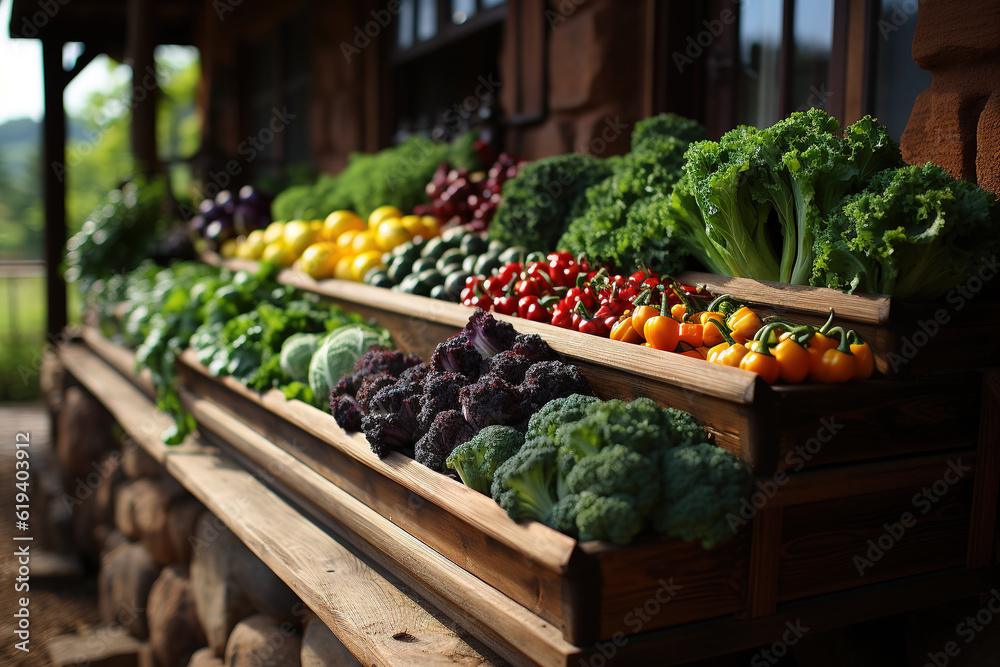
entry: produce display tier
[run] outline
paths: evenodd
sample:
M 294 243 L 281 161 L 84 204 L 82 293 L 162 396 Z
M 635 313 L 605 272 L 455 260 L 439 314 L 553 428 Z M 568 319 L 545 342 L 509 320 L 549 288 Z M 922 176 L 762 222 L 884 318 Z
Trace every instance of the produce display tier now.
M 381 462 L 368 451 L 363 437 L 342 432 L 329 416 L 274 392 L 259 395 L 230 380 L 210 378 L 187 353 L 178 361 L 183 402 L 198 420 L 202 438 L 223 448 L 247 467 L 254 479 L 300 508 L 421 595 L 512 664 L 570 665 L 597 655 L 615 639 L 621 661 L 679 663 L 774 641 L 789 620 L 800 620 L 813 629 L 831 628 L 987 591 L 998 571 L 990 565 L 998 459 L 995 445 L 961 455 L 961 465 L 971 468 L 955 491 L 943 495 L 938 510 L 923 517 L 862 576 L 845 577 L 842 564 L 866 553 L 865 539 L 879 539 L 883 523 L 898 521 L 914 493 L 940 479 L 949 457 L 909 457 L 895 462 L 839 467 L 824 481 L 815 470 L 773 479 L 779 489 L 749 521 L 741 540 L 708 553 L 679 542 L 655 539 L 621 548 L 578 542 L 537 524 L 514 525 L 490 500 L 395 453 Z M 134 355 L 87 328 L 83 334 L 89 358 L 66 365 L 101 401 L 118 406 L 112 412 L 126 430 L 153 442 L 165 417 L 132 409 L 154 390 L 148 377 L 134 374 Z M 560 582 L 572 587 L 572 574 L 584 575 L 579 596 L 559 599 L 562 607 L 578 613 L 575 630 L 601 632 L 602 592 L 615 583 L 611 604 L 619 605 L 619 619 L 640 634 L 587 644 L 574 643 L 566 638 L 567 627 L 548 622 L 537 604 L 554 590 L 544 588 L 537 573 L 550 568 L 565 572 Z M 294 560 L 281 565 L 294 588 L 324 618 L 338 619 L 343 633 L 358 630 L 333 606 L 344 598 L 327 596 L 324 582 L 302 579 L 292 570 L 327 557 L 325 542 L 309 543 L 310 532 L 302 539 L 279 540 L 278 557 L 294 548 Z M 1000 377 L 987 376 L 983 427 L 995 441 L 1000 422 Z M 681 622 L 680 618 L 723 608 L 736 590 L 742 607 L 701 621 Z M 365 632 L 356 650 L 387 658 L 378 636 Z M 506 585 L 486 580 L 488 568 L 505 562 Z M 639 622 L 635 611 L 658 597 L 669 600 Z M 511 582 L 533 582 L 536 604 L 523 602 L 524 588 L 508 587 Z M 188 451 L 155 444 L 156 451 L 164 460 Z M 206 477 L 198 482 L 202 494 L 227 480 Z M 435 524 L 445 521 L 436 539 L 421 524 Z M 498 557 L 512 553 L 524 554 L 521 563 Z M 259 555 L 270 564 L 277 554 L 263 550 Z M 614 563 L 630 569 L 593 568 Z M 72 345 L 68 351 L 80 356 L 82 345 Z M 661 616 L 674 622 L 658 630 Z M 397 652 L 400 665 L 413 660 Z M 535 568 L 532 574 L 522 571 L 525 562 Z M 645 561 L 645 571 L 631 571 Z M 629 596 L 633 606 L 620 607 Z
M 581 368 L 601 398 L 652 397 L 661 404 L 690 412 L 715 435 L 717 443 L 743 459 L 756 475 L 772 475 L 778 470 L 793 470 L 976 447 L 983 376 L 976 370 L 929 378 L 893 379 L 883 377 L 840 385 L 769 385 L 751 372 L 504 315 L 494 315 L 513 324 L 519 332 L 540 334 L 554 349 Z M 390 330 L 400 347 L 428 359 L 436 345 L 465 325 L 472 311 L 466 306 L 341 280 L 316 281 L 299 271 L 285 270 L 278 277 L 278 281 L 323 296 L 343 307 L 371 317 Z M 853 322 L 882 318 L 889 309 L 888 298 L 849 295 L 823 288 L 798 287 L 691 273 L 681 278 L 753 301 L 770 311 L 801 319 L 824 318 L 831 304 Z M 257 269 L 257 263 L 244 260 L 224 260 L 229 268 Z

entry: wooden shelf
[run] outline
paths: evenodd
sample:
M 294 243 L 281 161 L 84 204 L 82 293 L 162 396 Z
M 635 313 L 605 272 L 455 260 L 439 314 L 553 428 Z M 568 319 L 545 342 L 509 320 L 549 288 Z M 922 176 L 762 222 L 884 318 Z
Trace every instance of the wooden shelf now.
M 412 595 L 392 576 L 379 571 L 305 516 L 252 474 L 200 440 L 190 437 L 182 446 L 168 447 L 160 441 L 160 433 L 172 420 L 156 410 L 152 402 L 127 379 L 89 349 L 76 343 L 61 347 L 59 355 L 67 370 L 106 406 L 125 431 L 235 533 L 260 558 L 327 624 L 350 650 L 366 664 L 423 666 L 473 660 L 478 664 L 504 664 L 503 660 L 459 627 Z M 392 637 L 403 630 L 416 639 L 404 643 Z
M 235 531 L 320 617 L 367 664 L 428 664 L 469 658 L 485 664 L 509 662 L 570 667 L 600 654 L 599 647 L 575 647 L 562 640 L 557 630 L 431 549 L 241 421 L 209 402 L 182 389 L 183 399 L 202 424 L 206 440 L 188 439 L 183 446 L 168 448 L 159 441 L 160 427 L 170 423 L 132 382 L 89 348 L 74 343 L 59 350 L 67 369 L 101 400 L 134 438 Z M 777 602 L 762 617 L 718 619 L 635 635 L 618 650 L 622 664 L 676 664 L 768 643 L 783 632 L 785 622 L 798 620 L 818 631 L 977 594 L 992 586 L 998 570 L 984 567 L 973 570 L 953 567 L 926 574 L 912 576 L 791 602 Z M 419 641 L 402 645 L 390 637 L 402 623 Z M 890 472 L 871 465 L 869 476 L 876 480 L 891 478 Z M 807 475 L 796 490 L 790 483 L 792 495 L 811 493 Z M 244 464 L 238 465 L 205 443 L 218 444 Z M 934 468 L 931 459 L 915 465 L 923 471 Z M 119 363 L 131 354 L 119 348 Z M 112 350 L 96 342 L 102 354 Z

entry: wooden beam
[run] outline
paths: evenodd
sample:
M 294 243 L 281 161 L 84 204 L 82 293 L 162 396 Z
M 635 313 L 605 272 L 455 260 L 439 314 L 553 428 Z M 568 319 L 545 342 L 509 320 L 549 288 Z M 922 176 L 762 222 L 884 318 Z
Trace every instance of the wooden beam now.
M 155 10 L 151 0 L 129 0 L 127 10 L 126 51 L 132 71 L 131 127 L 132 149 L 137 168 L 149 176 L 162 170 L 157 157 L 156 142 L 156 104 L 159 94 L 154 61 L 155 35 Z
M 65 181 L 66 169 L 65 159 L 66 117 L 63 99 L 63 80 L 65 76 L 62 64 L 62 42 L 47 40 L 42 41 L 45 114 L 43 121 L 43 138 L 42 181 L 45 209 L 44 255 L 46 263 L 47 321 L 47 332 L 50 340 L 55 340 L 67 323 L 66 285 L 60 272 L 67 232 L 66 227 Z

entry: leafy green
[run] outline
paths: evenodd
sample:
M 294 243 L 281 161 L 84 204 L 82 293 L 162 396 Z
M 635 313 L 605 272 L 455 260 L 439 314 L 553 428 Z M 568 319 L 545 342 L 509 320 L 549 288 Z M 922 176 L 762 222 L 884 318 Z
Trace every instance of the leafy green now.
M 886 170 L 877 175 L 863 192 L 846 197 L 834 210 L 825 229 L 816 237 L 812 284 L 846 290 L 888 294 L 910 299 L 935 299 L 974 276 L 1000 249 L 1000 206 L 993 195 L 971 183 L 955 180 L 942 168 L 928 163 L 921 166 L 909 166 Z
M 691 141 L 706 139 L 705 129 L 695 121 L 672 114 L 662 114 L 637 123 L 632 135 L 631 152 L 612 162 L 613 174 L 586 190 L 586 205 L 581 214 L 572 221 L 558 243 L 559 247 L 574 253 L 583 253 L 596 262 L 616 266 L 630 271 L 638 266 L 648 266 L 661 272 L 670 273 L 681 269 L 686 252 L 668 225 L 663 224 L 669 195 L 674 184 L 683 174 L 685 152 Z
M 395 206 L 405 213 L 409 213 L 416 205 L 427 201 L 425 188 L 440 163 L 445 162 L 457 167 L 476 168 L 480 163 L 473 146 L 475 137 L 473 133 L 466 133 L 451 143 L 437 143 L 428 138 L 413 136 L 396 145 L 373 154 L 352 153 L 345 168 L 337 175 L 321 174 L 313 185 L 302 185 L 290 187 L 278 195 L 272 204 L 274 220 L 311 219 L 323 218 L 334 210 L 352 210 L 366 219 L 375 208 L 386 205 Z
M 813 261 L 813 238 L 822 231 L 827 216 L 844 196 L 861 190 L 876 172 L 902 164 L 898 146 L 889 136 L 886 128 L 867 116 L 842 133 L 838 121 L 820 109 L 798 112 L 766 129 L 741 126 L 725 134 L 718 142 L 705 141 L 692 144 L 685 154 L 684 174 L 672 191 L 664 223 L 709 270 L 725 275 L 801 284 L 809 283 Z
M 509 246 L 520 246 L 534 250 L 548 251 L 555 250 L 560 237 L 570 222 L 583 211 L 586 204 L 586 191 L 590 186 L 603 180 L 612 173 L 611 162 L 584 155 L 568 154 L 541 159 L 522 168 L 514 178 L 504 184 L 502 193 L 503 199 L 489 228 L 489 237 Z

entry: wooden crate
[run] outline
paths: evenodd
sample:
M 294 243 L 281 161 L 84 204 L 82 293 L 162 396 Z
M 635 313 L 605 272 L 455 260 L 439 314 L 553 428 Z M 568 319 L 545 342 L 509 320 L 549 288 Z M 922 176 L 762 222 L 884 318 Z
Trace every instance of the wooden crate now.
M 652 624 L 642 624 L 646 630 L 741 612 L 746 609 L 747 530 L 730 542 L 711 550 L 673 539 L 649 536 L 624 549 L 597 543 L 580 543 L 537 522 L 514 523 L 493 500 L 396 452 L 381 460 L 372 453 L 362 433 L 345 433 L 330 416 L 299 401 L 287 401 L 278 390 L 259 395 L 230 378 L 214 379 L 189 350 L 177 360 L 183 386 L 195 395 L 221 407 L 427 545 L 561 629 L 568 641 L 586 645 L 620 632 L 628 632 L 633 617 L 626 613 L 666 590 L 672 595 Z M 674 593 L 670 582 L 686 582 Z
M 685 272 L 677 278 L 685 284 L 701 284 L 714 294 L 730 294 L 748 303 L 764 315 L 777 315 L 805 324 L 819 324 L 826 321 L 831 307 L 835 308 L 835 323 L 858 332 L 872 347 L 878 372 L 891 377 L 934 376 L 965 372 L 1000 365 L 1000 355 L 994 347 L 975 343 L 1000 330 L 1000 304 L 995 291 L 967 292 L 968 299 L 955 289 L 944 298 L 931 302 L 912 302 L 883 295 L 845 294 L 837 290 L 729 277 L 697 272 Z
M 759 489 L 741 520 L 734 517 L 739 539 L 710 551 L 680 541 L 650 537 L 624 548 L 597 543 L 580 543 L 536 523 L 514 524 L 492 500 L 395 452 L 383 461 L 374 456 L 362 434 L 346 434 L 329 415 L 274 391 L 261 396 L 229 378 L 212 378 L 189 350 L 178 359 L 182 382 L 190 391 L 252 426 L 256 431 L 435 550 L 562 630 L 567 640 L 580 646 L 611 638 L 617 632 L 647 631 L 734 613 L 755 618 L 771 614 L 784 602 L 966 564 L 971 546 L 990 542 L 992 533 L 972 532 L 978 470 L 974 447 L 876 462 L 857 462 L 759 478 Z M 870 566 L 859 570 L 853 557 L 868 558 L 869 539 L 877 544 L 884 531 L 907 512 L 914 514 L 912 525 L 905 526 L 906 539 L 896 539 Z M 913 505 L 913 496 L 944 477 L 953 462 L 970 468 L 923 513 Z M 680 586 L 675 596 L 652 618 L 637 624 L 643 604 L 668 590 L 671 582 Z
M 635 591 L 616 595 L 617 621 L 610 602 L 603 612 L 610 622 L 598 634 L 625 625 L 625 632 L 642 631 L 625 641 L 613 634 L 617 657 L 626 664 L 676 664 L 771 642 L 784 631 L 786 622 L 801 622 L 817 631 L 982 593 L 995 583 L 996 568 L 990 568 L 1000 462 L 1000 375 L 991 372 L 985 382 L 979 452 L 955 452 L 812 470 L 773 479 L 780 487 L 750 522 L 749 567 L 746 589 L 747 612 L 658 629 L 673 603 L 659 604 L 670 589 L 648 587 L 642 607 L 627 605 Z M 577 647 L 559 638 L 559 630 L 469 572 L 469 559 L 455 560 L 427 547 L 399 525 L 400 508 L 386 517 L 329 480 L 305 454 L 313 447 L 303 439 L 284 446 L 271 441 L 253 422 L 254 412 L 278 415 L 271 403 L 296 407 L 274 391 L 261 397 L 229 381 L 218 382 L 250 400 L 236 416 L 180 386 L 181 396 L 206 433 L 219 434 L 235 451 L 256 462 L 254 477 L 290 498 L 336 532 L 349 537 L 358 549 L 418 589 L 421 595 L 517 664 L 574 665 L 607 656 L 609 641 Z M 708 559 L 704 576 L 688 561 L 706 556 L 704 552 L 693 553 L 685 546 L 656 558 L 657 540 L 645 540 L 621 549 L 599 544 L 576 545 L 600 562 L 599 578 L 588 572 L 591 599 L 607 598 L 600 586 L 618 576 L 620 585 L 657 578 L 683 586 L 709 590 L 720 582 L 706 573 L 719 571 Z M 127 407 L 143 401 L 140 394 L 109 375 L 108 363 L 147 392 L 149 380 L 133 375 L 134 355 L 103 340 L 93 331 L 84 331 L 84 341 L 105 363 L 74 363 L 73 370 L 94 393 L 120 405 L 115 414 L 127 430 L 151 439 L 161 449 L 153 419 Z M 915 510 L 910 493 L 935 483 L 956 454 L 971 468 L 972 497 L 968 493 L 968 478 L 947 494 L 862 576 L 851 572 L 854 556 L 865 553 L 867 539 L 878 540 L 885 531 L 881 523 L 899 520 L 902 511 Z M 471 522 L 488 520 L 479 507 L 448 504 L 449 511 Z M 648 550 L 651 556 L 622 558 L 612 552 L 631 549 Z M 410 511 L 429 505 L 419 494 L 409 494 Z M 537 539 L 530 542 L 533 554 L 555 553 Z M 295 535 L 294 560 L 309 552 Z M 565 536 L 542 530 L 531 535 L 566 541 Z M 964 566 L 957 563 L 967 531 L 968 545 Z M 277 558 L 284 567 L 286 547 L 280 537 Z M 629 564 L 630 570 L 615 572 L 612 564 Z M 632 565 L 650 570 L 635 578 Z M 437 497 L 453 488 L 441 483 Z M 431 481 L 442 477 L 423 469 Z M 386 459 L 394 470 L 398 462 Z
M 779 469 L 796 469 L 975 446 L 982 378 L 974 371 L 950 377 L 896 380 L 879 377 L 863 382 L 840 385 L 768 385 L 753 373 L 517 318 L 497 316 L 513 324 L 519 332 L 541 334 L 556 351 L 581 368 L 601 398 L 651 397 L 664 405 L 689 411 L 715 434 L 717 443 L 746 461 L 756 475 L 770 475 Z M 280 275 L 282 282 L 326 296 L 342 306 L 371 317 L 390 330 L 400 346 L 428 358 L 436 345 L 463 327 L 473 312 L 465 306 L 346 281 L 332 280 L 317 282 L 298 272 L 288 270 Z M 825 440 L 832 426 L 837 430 L 832 440 Z M 808 447 L 808 455 L 796 454 Z

